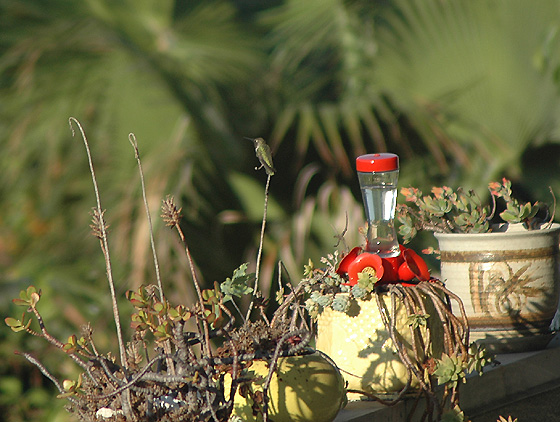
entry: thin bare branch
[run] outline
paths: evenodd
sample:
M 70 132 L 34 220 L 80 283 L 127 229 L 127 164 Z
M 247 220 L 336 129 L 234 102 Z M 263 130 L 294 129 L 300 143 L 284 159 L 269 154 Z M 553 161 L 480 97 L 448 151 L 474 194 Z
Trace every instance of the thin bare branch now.
M 66 392 L 63 387 L 57 379 L 36 359 L 28 353 L 23 352 L 15 351 L 15 354 L 22 356 L 38 368 L 44 376 L 48 378 L 56 387 L 61 394 L 67 393 Z M 78 403 L 74 398 L 69 396 L 67 399 L 76 404 Z
M 123 339 L 122 330 L 112 271 L 107 234 L 107 228 L 102 217 L 104 212 L 101 206 L 100 196 L 88 141 L 84 131 L 79 121 L 73 117 L 69 117 L 69 123 L 73 136 L 75 136 L 75 131 L 72 123 L 74 123 L 79 129 L 86 151 L 96 199 L 97 207 L 97 214 L 100 218 L 100 233 L 101 235 L 100 242 L 106 265 L 106 273 L 109 284 L 112 303 L 114 321 L 116 328 L 120 359 L 121 363 L 125 369 L 128 369 L 128 363 L 126 357 L 126 351 Z M 123 397 L 123 410 L 126 416 L 132 420 L 137 420 L 132 411 L 130 401 L 130 393 L 128 390 Z
M 115 287 L 112 272 L 106 226 L 103 222 L 103 217 L 104 212 L 101 206 L 100 196 L 94 169 L 88 141 L 84 131 L 79 121 L 73 117 L 69 117 L 69 123 L 73 136 L 75 136 L 75 131 L 72 122 L 78 127 L 86 150 L 97 204 L 97 215 L 101 217 L 100 231 L 101 236 L 100 240 L 105 259 L 106 267 L 106 272 L 109 284 L 112 302 L 114 319 L 116 327 L 120 356 L 122 365 L 127 369 L 126 353 L 122 333 L 119 311 L 116 298 Z
M 150 239 L 150 243 L 152 251 L 157 283 L 160 294 L 160 299 L 163 303 L 165 300 L 160 273 L 159 263 L 156 250 L 153 232 L 153 226 L 146 193 L 144 174 L 140 157 L 137 140 L 134 133 L 130 133 L 128 137 L 131 144 L 134 150 L 139 172 L 145 211 L 148 221 Z
M 547 223 L 545 228 L 548 229 L 552 226 L 555 217 L 557 202 L 556 197 L 553 190 L 551 186 L 549 186 L 549 190 L 552 196 L 553 200 L 553 204 L 551 216 L 548 222 Z
M 260 266 L 262 254 L 264 239 L 265 230 L 267 218 L 267 213 L 269 193 L 269 189 L 270 181 L 272 174 L 268 173 L 267 180 L 265 188 L 265 194 L 264 205 L 263 218 L 261 228 L 260 239 L 257 258 L 255 276 L 255 280 L 252 299 L 249 305 L 246 315 L 245 319 L 247 322 L 250 318 L 251 313 L 254 306 L 257 295 L 259 283 L 260 271 Z
M 148 228 L 149 232 L 151 249 L 152 251 L 156 277 L 161 302 L 165 304 L 165 298 L 161 278 L 158 258 L 155 245 L 152 220 L 146 193 L 145 180 L 136 137 L 133 133 L 130 133 L 128 137 L 131 144 L 134 150 L 140 177 L 142 195 L 143 197 L 144 207 L 148 222 Z M 169 355 L 171 354 L 171 345 L 169 340 L 166 340 L 163 344 L 165 353 Z M 168 357 L 167 364 L 172 374 L 175 373 L 174 365 L 172 359 Z M 158 317 L 161 324 L 162 322 L 161 317 Z
M 197 296 L 201 314 L 204 312 L 204 301 L 197 274 L 189 247 L 183 232 L 179 224 L 181 217 L 180 213 L 181 209 L 176 207 L 173 196 L 168 195 L 162 202 L 162 212 L 161 217 L 167 225 L 176 229 L 179 235 L 185 251 L 189 265 L 193 282 Z M 205 318 L 201 318 L 204 332 L 204 337 L 205 341 L 204 346 L 206 352 L 210 357 L 212 354 L 210 344 L 208 323 Z

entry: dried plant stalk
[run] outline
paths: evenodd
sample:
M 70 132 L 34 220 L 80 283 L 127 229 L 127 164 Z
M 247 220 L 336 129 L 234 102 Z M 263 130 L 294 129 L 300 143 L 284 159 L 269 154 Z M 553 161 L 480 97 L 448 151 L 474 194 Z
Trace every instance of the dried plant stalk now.
M 104 211 L 101 206 L 100 196 L 94 169 L 88 141 L 84 131 L 79 121 L 73 117 L 70 117 L 69 122 L 73 137 L 75 134 L 73 123 L 78 127 L 85 147 L 93 183 L 97 206 L 94 212 L 93 225 L 96 227 L 95 232 L 100 241 L 106 264 L 106 272 L 109 284 L 112 303 L 113 313 L 117 334 L 121 364 L 127 369 L 126 355 L 123 338 L 118 306 L 116 296 L 111 264 L 107 234 L 107 227 L 104 221 Z

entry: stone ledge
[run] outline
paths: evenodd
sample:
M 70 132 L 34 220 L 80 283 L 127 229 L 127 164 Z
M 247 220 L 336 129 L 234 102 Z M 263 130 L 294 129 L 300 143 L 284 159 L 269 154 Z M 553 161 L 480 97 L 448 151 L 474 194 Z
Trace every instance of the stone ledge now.
M 560 383 L 560 336 L 556 335 L 547 348 L 540 351 L 499 355 L 495 358 L 502 364 L 493 367 L 487 368 L 483 376 L 469 376 L 467 383 L 460 387 L 461 407 L 470 418 L 474 417 L 490 409 L 531 396 Z M 404 422 L 414 405 L 414 399 L 406 399 L 394 406 L 388 407 L 372 401 L 360 401 L 350 402 L 338 415 L 334 422 L 363 422 L 375 420 L 377 422 Z M 418 410 L 415 414 L 420 414 Z

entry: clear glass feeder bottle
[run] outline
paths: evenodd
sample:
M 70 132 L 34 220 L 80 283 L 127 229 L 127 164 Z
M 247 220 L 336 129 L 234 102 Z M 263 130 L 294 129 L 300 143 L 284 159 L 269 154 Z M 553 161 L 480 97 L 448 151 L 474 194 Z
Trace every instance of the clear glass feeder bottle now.
M 367 219 L 367 236 L 366 251 L 378 254 L 382 257 L 391 257 L 398 256 L 400 252 L 394 221 L 397 195 L 397 186 L 399 171 L 399 159 L 397 155 L 390 153 L 378 153 L 359 156 L 356 160 L 356 167 Z

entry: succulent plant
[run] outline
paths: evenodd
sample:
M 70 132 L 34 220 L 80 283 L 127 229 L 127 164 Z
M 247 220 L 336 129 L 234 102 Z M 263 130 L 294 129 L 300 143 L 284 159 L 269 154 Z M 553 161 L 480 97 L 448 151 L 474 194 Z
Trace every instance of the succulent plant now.
M 499 214 L 502 219 L 503 220 L 508 223 L 526 223 L 530 229 L 534 226 L 534 220 L 541 206 L 538 202 L 534 204 L 528 203 L 519 203 L 519 201 L 512 196 L 511 183 L 510 181 L 504 178 L 502 183 L 496 182 L 491 182 L 489 185 L 489 189 L 492 195 L 497 198 L 501 198 L 505 201 L 507 208 Z
M 503 177 L 502 182 L 491 182 L 488 186 L 492 200 L 492 205 L 484 205 L 481 199 L 473 190 L 455 189 L 446 186 L 440 187 L 433 187 L 430 195 L 424 195 L 421 190 L 413 187 L 402 188 L 400 192 L 405 197 L 405 203 L 397 205 L 397 218 L 400 223 L 399 232 L 406 244 L 421 230 L 445 233 L 483 233 L 493 231 L 496 226 L 491 224 L 496 210 L 496 200 L 500 199 L 505 203 L 506 209 L 498 215 L 504 222 L 509 224 L 522 223 L 528 230 L 540 228 L 544 220 L 536 217 L 540 209 L 548 211 L 545 205 L 537 202 L 533 204 L 520 202 L 512 196 L 511 182 Z M 548 221 L 553 221 L 551 216 Z
M 499 420 L 498 418 L 497 422 L 517 422 L 518 420 L 517 418 L 513 419 L 512 420 L 512 416 L 508 416 L 507 420 L 505 417 L 501 416 L 499 416 Z

